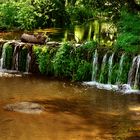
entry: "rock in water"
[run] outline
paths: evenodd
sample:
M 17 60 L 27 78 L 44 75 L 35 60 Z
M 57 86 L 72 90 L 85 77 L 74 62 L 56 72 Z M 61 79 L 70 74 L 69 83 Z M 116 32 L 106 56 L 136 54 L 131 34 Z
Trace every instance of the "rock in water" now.
M 126 92 L 124 91 L 131 90 L 131 86 L 127 84 L 121 84 L 123 85 L 118 85 L 118 90 L 121 91 Z
M 5 110 L 10 111 L 18 112 L 30 114 L 39 114 L 44 111 L 44 108 L 40 105 L 36 103 L 28 102 L 17 102 L 19 103 L 9 104 L 4 107 Z
M 22 33 L 21 40 L 23 42 L 31 43 L 40 44 L 44 44 L 46 41 L 46 37 L 45 37 L 42 35 L 35 35 L 37 36 L 33 35 L 32 35 L 24 33 L 23 35 Z

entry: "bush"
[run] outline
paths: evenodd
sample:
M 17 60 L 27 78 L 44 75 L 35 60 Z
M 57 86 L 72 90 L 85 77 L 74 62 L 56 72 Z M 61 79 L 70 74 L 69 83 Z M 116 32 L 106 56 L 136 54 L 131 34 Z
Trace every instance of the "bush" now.
M 71 20 L 71 24 L 72 23 L 76 22 L 81 24 L 82 23 L 86 22 L 88 19 L 93 17 L 91 10 L 90 10 L 83 6 L 71 6 L 67 8 L 67 13 L 68 11 Z
M 56 76 L 63 77 L 67 77 L 73 80 L 74 81 L 90 80 L 91 79 L 92 61 L 93 53 L 95 49 L 97 46 L 95 42 L 89 42 L 81 46 L 76 48 L 75 46 L 71 45 L 66 43 L 61 46 L 56 54 L 56 55 L 53 61 L 54 67 L 54 71 Z
M 95 49 L 97 46 L 95 42 L 89 42 L 79 47 L 74 46 L 73 44 L 65 43 L 59 46 L 59 48 L 45 47 L 47 46 L 42 47 L 42 48 L 39 46 L 33 46 L 33 52 L 35 53 L 36 57 L 36 62 L 38 63 L 39 71 L 43 74 L 50 75 L 54 75 L 57 77 L 64 78 L 68 78 L 74 81 L 78 81 L 89 80 L 91 79 L 92 65 L 92 61 L 93 53 Z
M 116 49 L 124 50 L 125 52 L 136 53 L 140 52 L 140 16 L 137 14 L 131 13 L 126 11 L 122 11 L 120 20 L 118 24 L 119 34 L 115 45 Z
M 68 23 L 69 23 L 68 18 L 68 16 L 65 10 L 65 4 L 64 0 L 37 0 L 38 1 L 34 1 L 33 6 L 34 4 L 34 8 L 35 10 L 34 11 L 36 15 L 36 19 L 38 24 L 37 23 L 37 27 L 59 27 L 63 26 Z
M 18 12 L 18 10 L 17 3 L 13 2 L 9 1 L 11 2 L 7 2 L 0 4 L 0 28 L 5 28 L 9 29 L 14 27 L 17 26 L 16 17 L 16 16 Z
M 35 17 L 36 15 L 34 11 L 34 7 L 33 6 L 28 4 L 29 3 L 20 3 L 18 4 L 19 8 L 18 12 L 16 16 L 16 17 L 18 25 L 19 28 L 21 29 L 25 29 L 30 30 L 37 27 L 37 22 Z
M 56 76 L 63 77 L 69 77 L 71 78 L 73 74 L 74 65 L 74 61 L 72 55 L 74 55 L 75 54 L 74 49 L 75 48 L 71 45 L 67 43 L 63 43 L 65 44 L 61 45 L 56 54 L 56 55 L 53 60 L 54 72 Z
M 37 28 L 42 27 L 40 28 L 47 27 L 60 27 L 65 25 L 69 23 L 69 18 L 67 13 L 65 10 L 64 0 L 59 1 L 55 0 L 35 0 L 32 4 L 32 2 L 27 0 L 23 1 L 15 1 L 9 0 L 11 1 L 1 3 L 0 6 L 0 28 L 2 28 L 11 29 L 16 27 L 17 28 L 31 30 L 29 29 Z
M 52 75 L 54 72 L 53 63 L 52 65 L 52 60 L 55 54 L 56 50 L 55 48 L 52 48 L 44 46 L 45 47 L 40 48 L 40 46 L 33 46 L 33 50 L 36 55 L 37 63 L 38 63 L 39 71 L 43 74 Z

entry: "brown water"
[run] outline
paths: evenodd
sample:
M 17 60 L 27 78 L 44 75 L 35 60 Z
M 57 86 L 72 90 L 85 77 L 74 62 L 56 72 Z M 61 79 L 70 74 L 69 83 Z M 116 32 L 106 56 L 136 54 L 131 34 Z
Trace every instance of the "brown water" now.
M 102 90 L 98 90 L 93 88 L 89 88 L 76 85 L 68 82 L 37 77 L 18 77 L 12 78 L 1 78 L 0 81 L 0 140 L 140 140 L 140 95 L 121 95 L 117 93 L 109 92 Z M 3 109 L 6 104 L 18 102 L 20 101 L 30 101 L 34 102 L 39 103 L 45 107 L 44 113 L 38 114 L 27 114 L 15 112 L 10 112 Z

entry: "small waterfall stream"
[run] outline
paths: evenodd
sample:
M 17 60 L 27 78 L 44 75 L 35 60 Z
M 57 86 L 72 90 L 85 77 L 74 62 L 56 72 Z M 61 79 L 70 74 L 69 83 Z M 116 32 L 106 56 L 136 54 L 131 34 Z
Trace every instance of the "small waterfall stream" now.
M 137 66 L 135 75 L 134 88 L 137 88 L 138 86 L 138 82 L 140 77 L 138 76 L 140 76 L 139 72 L 140 64 L 140 55 L 138 55 L 137 58 L 136 64 Z
M 91 76 L 92 81 L 88 84 L 96 85 L 99 88 L 104 88 L 104 89 L 124 91 L 126 93 L 132 92 L 131 88 L 136 89 L 140 89 L 140 55 L 134 56 L 133 59 L 131 54 L 127 55 L 126 53 L 121 53 L 121 57 L 116 55 L 118 54 L 113 52 L 111 54 L 107 49 L 103 56 L 101 53 L 102 51 L 96 49 L 93 54 L 92 71 L 92 78 Z M 31 48 L 24 46 L 16 46 L 15 44 L 14 49 L 12 45 L 5 43 L 3 46 L 0 61 L 0 69 L 2 72 L 6 72 L 10 71 L 13 73 L 11 70 L 14 70 L 14 72 L 25 72 L 29 73 L 31 69 L 31 66 L 34 67 L 30 64 L 32 63 L 34 59 L 32 53 L 32 48 Z M 112 85 L 112 84 L 116 84 L 117 85 Z M 96 82 L 99 81 L 100 83 Z
M 22 63 L 19 59 L 22 49 L 22 47 L 17 45 L 14 46 L 14 48 L 7 43 L 5 43 L 2 48 L 2 54 L 0 60 L 0 71 L 3 72 L 11 73 L 15 73 L 20 71 L 19 68 L 19 63 L 21 68 Z M 22 55 L 22 60 L 23 61 L 25 61 L 26 65 L 24 69 L 26 70 L 21 72 L 25 72 L 29 73 L 30 69 L 31 57 L 30 52 L 27 48 L 27 56 L 26 54 Z M 10 68 L 8 67 L 7 69 L 7 63 L 8 65 L 9 66 L 10 66 Z M 25 49 L 24 47 L 23 49 Z
M 26 67 L 26 72 L 28 73 L 29 72 L 31 59 L 30 53 L 27 54 Z
M 107 62 L 107 53 L 106 53 L 103 58 L 102 61 L 101 67 L 101 71 L 100 75 L 99 82 L 102 82 L 104 78 L 104 75 L 102 74 L 104 74 Z
M 125 52 L 124 55 L 123 53 L 120 60 L 119 67 L 118 74 L 116 82 L 117 84 L 121 84 L 121 78 L 123 70 L 123 65 L 125 56 Z
M 18 46 L 15 46 L 13 54 L 13 59 L 12 70 L 14 70 L 18 71 L 18 55 L 19 57 L 18 50 Z
M 98 70 L 97 67 L 99 65 L 98 62 L 98 57 L 97 50 L 95 50 L 93 58 L 93 66 L 92 77 L 92 81 L 88 82 L 84 82 L 84 84 L 87 84 L 91 86 L 95 86 L 100 89 L 113 90 L 125 93 L 140 93 L 140 91 L 135 89 L 137 89 L 140 88 L 140 55 L 134 57 L 132 63 L 132 65 L 128 67 L 128 69 L 126 68 L 130 62 L 129 63 L 129 58 L 127 63 L 125 59 L 126 55 L 127 54 L 123 53 L 120 58 L 118 57 L 117 59 L 121 59 L 116 61 L 114 58 L 115 53 L 112 53 L 108 58 L 107 55 L 108 55 L 107 53 L 103 56 L 100 66 L 101 64 L 101 67 L 99 79 L 97 79 L 95 78 Z M 105 71 L 106 72 L 108 76 L 107 83 L 106 85 L 103 79 L 102 81 Z M 126 77 L 125 75 L 126 80 L 124 81 L 128 81 L 128 84 L 123 82 L 122 81 L 122 75 L 124 79 L 124 77 L 123 73 L 125 72 Z M 116 85 L 112 85 L 112 78 L 115 78 L 116 80 Z M 128 76 L 127 74 L 128 72 Z M 100 82 L 97 82 L 98 81 Z
M 136 69 L 138 63 L 137 62 L 137 57 L 136 55 L 133 59 L 131 67 L 129 71 L 128 78 L 128 84 L 132 86 L 134 85 L 134 80 Z M 136 79 L 136 78 L 135 77 L 135 79 Z
M 93 56 L 93 64 L 92 77 L 92 81 L 96 81 L 97 72 L 98 68 L 98 53 L 96 49 L 95 52 Z
M 108 63 L 109 67 L 108 72 L 108 84 L 111 84 L 112 74 L 112 69 L 113 63 L 114 53 L 112 53 L 112 54 L 109 58 Z
M 4 67 L 4 61 L 6 60 L 4 60 L 6 56 L 6 52 L 5 54 L 6 50 L 6 48 L 7 47 L 3 46 L 2 51 L 2 53 L 0 61 L 0 71 L 2 71 Z

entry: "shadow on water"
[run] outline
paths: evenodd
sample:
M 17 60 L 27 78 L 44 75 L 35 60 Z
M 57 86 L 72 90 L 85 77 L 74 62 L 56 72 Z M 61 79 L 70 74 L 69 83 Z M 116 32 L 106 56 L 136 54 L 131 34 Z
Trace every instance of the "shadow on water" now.
M 68 131 L 85 130 L 83 131 L 92 132 L 95 128 L 95 131 L 98 130 L 98 134 L 102 140 L 106 139 L 115 140 L 121 139 L 125 140 L 135 140 L 140 139 L 140 131 L 140 127 L 134 128 L 138 123 L 140 121 L 139 116 L 140 115 L 135 113 L 137 112 L 130 111 L 129 107 L 135 105 L 135 101 L 136 102 L 140 103 L 139 96 L 135 95 L 118 95 L 115 93 L 102 94 L 102 89 L 96 96 L 88 98 L 74 99 L 76 98 L 64 99 L 57 98 L 50 100 L 42 100 L 40 101 L 36 100 L 32 101 L 40 104 L 44 106 L 47 112 L 50 112 L 57 115 L 58 114 L 65 114 L 79 117 L 82 121 L 81 123 L 75 126 L 68 129 Z M 134 115 L 136 117 L 134 122 L 133 118 L 134 117 Z M 135 130 L 135 129 L 139 129 L 139 130 Z M 90 139 L 91 135 L 89 135 Z
M 93 88 L 89 88 L 81 86 L 76 85 L 65 81 L 55 80 L 46 79 L 37 77 L 38 78 L 16 78 L 0 79 L 0 86 L 1 90 L 0 95 L 0 140 L 4 140 L 9 138 L 11 140 L 28 140 L 26 139 L 35 140 L 89 140 L 136 140 L 140 138 L 140 95 L 136 95 L 132 94 L 128 95 L 124 95 L 116 93 L 109 91 L 100 90 Z M 39 103 L 40 105 L 44 106 L 45 110 L 43 114 L 37 115 L 28 114 L 13 112 L 8 112 L 2 109 L 2 107 L 10 103 L 21 102 L 23 101 L 27 101 L 35 103 Z

